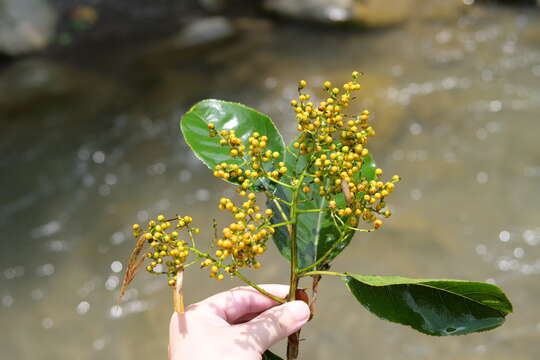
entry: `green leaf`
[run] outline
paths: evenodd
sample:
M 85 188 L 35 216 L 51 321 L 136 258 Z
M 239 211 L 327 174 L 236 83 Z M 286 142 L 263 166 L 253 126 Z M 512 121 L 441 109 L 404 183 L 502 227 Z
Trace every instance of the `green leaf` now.
M 323 256 L 341 238 L 329 211 L 324 212 L 299 214 L 297 228 L 298 266 L 301 269 L 311 265 Z M 327 200 L 319 195 L 318 184 L 313 184 L 311 193 L 305 194 L 300 191 L 298 208 L 304 210 L 322 208 L 329 206 Z M 276 245 L 283 256 L 290 260 L 290 241 L 287 227 L 282 226 L 277 228 L 273 238 Z M 290 146 L 284 160 L 292 173 L 301 172 L 306 166 L 305 156 L 298 156 L 298 151 Z M 371 157 L 366 157 L 356 180 L 364 178 L 369 181 L 374 179 L 376 166 Z M 290 217 L 290 208 L 285 204 L 269 200 L 267 205 L 275 212 L 271 223 L 279 223 L 285 221 L 278 206 L 279 205 L 287 217 Z M 349 232 L 327 259 L 330 261 L 340 254 L 350 242 L 355 232 Z M 273 191 L 274 195 L 290 202 L 293 194 L 290 189 L 277 185 Z M 338 207 L 344 207 L 345 203 L 344 195 L 340 194 L 336 200 Z
M 489 330 L 500 326 L 504 321 L 506 315 L 512 312 L 512 305 L 501 289 L 494 285 L 484 283 L 455 280 L 431 279 L 415 279 L 400 277 L 372 276 L 347 274 L 344 278 L 349 289 L 359 302 L 371 312 L 380 317 L 387 320 L 409 326 L 425 334 L 439 336 L 464 334 Z
M 269 350 L 268 350 L 263 353 L 262 360 L 283 360 L 283 359 Z
M 183 115 L 180 125 L 185 140 L 197 157 L 212 170 L 217 165 L 224 162 L 241 165 L 243 160 L 230 156 L 230 148 L 219 144 L 220 136 L 209 137 L 208 123 L 214 123 L 216 130 L 235 130 L 237 136 L 246 144 L 248 139 L 253 132 L 257 132 L 268 137 L 267 149 L 284 154 L 285 146 L 281 135 L 271 119 L 267 116 L 241 104 L 211 99 L 199 102 Z

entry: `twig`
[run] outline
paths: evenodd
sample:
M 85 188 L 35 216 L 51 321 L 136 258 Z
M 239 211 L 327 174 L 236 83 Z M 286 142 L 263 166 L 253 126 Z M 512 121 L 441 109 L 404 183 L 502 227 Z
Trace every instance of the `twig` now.
M 143 234 L 138 239 L 134 248 L 129 258 L 128 265 L 127 265 L 120 291 L 119 298 L 123 297 L 130 283 L 132 282 L 143 263 L 146 255 L 138 259 L 138 257 L 144 247 L 146 240 Z
M 173 302 L 174 312 L 178 313 L 179 314 L 183 314 L 184 312 L 184 305 L 182 288 L 183 284 L 183 269 L 180 269 L 177 273 L 176 283 L 174 288 L 173 289 Z

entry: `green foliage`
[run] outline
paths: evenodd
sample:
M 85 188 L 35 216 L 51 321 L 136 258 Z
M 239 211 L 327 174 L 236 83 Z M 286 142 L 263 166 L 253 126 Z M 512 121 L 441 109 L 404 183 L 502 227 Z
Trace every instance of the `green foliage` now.
M 221 280 L 227 276 L 236 277 L 281 304 L 296 298 L 299 278 L 314 276 L 314 293 L 321 275 L 341 276 L 356 299 L 371 312 L 383 319 L 409 326 L 422 333 L 439 336 L 464 334 L 492 329 L 501 325 L 512 310 L 511 304 L 501 289 L 491 284 L 453 280 L 356 275 L 328 271 L 332 262 L 348 245 L 356 232 L 372 232 L 384 225 L 381 219 L 392 216 L 385 200 L 393 191 L 400 178 L 397 174 L 383 182 L 383 169 L 377 168 L 368 147 L 368 139 L 377 134 L 369 122 L 370 112 L 366 110 L 355 116 L 350 114 L 349 103 L 355 99 L 353 92 L 360 89 L 359 72 L 352 72 L 352 80 L 337 88 L 327 81 L 322 85 L 327 95 L 317 105 L 310 101 L 312 96 L 302 91 L 308 84 L 303 80 L 298 83 L 298 98 L 291 101 L 299 136 L 286 148 L 281 134 L 269 117 L 241 104 L 216 100 L 204 100 L 196 104 L 183 116 L 180 124 L 184 138 L 196 156 L 213 171 L 214 175 L 236 185 L 242 203 L 226 198 L 219 199 L 218 208 L 231 214 L 233 221 L 219 232 L 214 224 L 215 236 L 206 252 L 197 247 L 195 237 L 200 231 L 191 225 L 191 216 L 168 218 L 160 215 L 145 226 L 133 225 L 134 235 L 138 240 L 129 262 L 122 288 L 123 292 L 145 259 L 151 260 L 146 270 L 154 274 L 158 264 L 166 262 L 169 286 L 176 287 L 179 274 L 193 264 L 210 270 L 210 277 Z M 280 253 L 290 262 L 290 292 L 286 299 L 278 298 L 259 287 L 241 273 L 246 268 L 260 269 L 259 256 L 265 253 L 271 235 Z M 299 335 L 289 337 L 287 360 L 297 359 Z M 256 193 L 265 193 L 267 209 L 261 209 Z M 267 350 L 262 357 L 267 360 L 282 359 Z M 148 244 L 151 249 L 140 258 L 142 251 Z M 189 237 L 181 236 L 181 230 Z
M 482 283 L 453 280 L 413 279 L 398 277 L 371 276 L 347 274 L 343 277 L 348 288 L 358 301 L 371 312 L 383 319 L 406 325 L 425 334 L 441 336 L 446 335 L 456 335 L 488 330 L 501 325 L 513 307 L 502 291 L 496 286 Z M 319 185 L 308 179 L 305 183 L 309 190 L 300 192 L 298 187 L 266 179 L 258 182 L 257 189 L 267 193 L 267 207 L 273 211 L 271 222 L 275 225 L 274 242 L 282 255 L 291 262 L 291 231 L 289 227 L 279 225 L 291 222 L 291 205 L 296 206 L 296 240 L 297 252 L 296 270 L 301 276 L 323 274 L 334 258 L 342 252 L 350 242 L 357 229 L 348 223 L 357 224 L 359 217 L 354 214 L 339 218 L 329 207 L 328 197 L 319 194 Z M 211 169 L 223 162 L 245 166 L 245 161 L 229 154 L 230 149 L 219 142 L 219 137 L 208 136 L 209 124 L 215 124 L 216 129 L 234 130 L 236 136 L 246 141 L 254 131 L 269 137 L 268 149 L 279 152 L 284 161 L 291 179 L 298 179 L 317 170 L 292 142 L 286 149 L 282 137 L 269 117 L 239 104 L 215 100 L 204 100 L 197 104 L 182 117 L 181 127 L 186 141 L 198 157 Z M 353 176 L 356 183 L 377 180 L 375 163 L 370 154 L 364 158 L 361 170 Z M 345 208 L 348 204 L 343 193 L 333 196 L 337 208 Z M 281 359 L 276 355 L 267 350 L 262 359 Z M 325 272 L 333 275 L 340 274 Z
M 234 130 L 238 138 L 245 142 L 255 132 L 268 136 L 269 140 L 267 149 L 283 154 L 285 147 L 282 136 L 270 118 L 263 114 L 242 104 L 211 99 L 201 101 L 192 107 L 182 118 L 180 125 L 185 140 L 197 157 L 212 170 L 219 164 L 225 162 L 239 165 L 243 168 L 244 162 L 241 158 L 230 156 L 230 148 L 220 144 L 219 137 L 209 137 L 208 123 L 213 123 L 219 130 Z
M 425 334 L 441 336 L 450 335 L 459 335 L 493 329 L 503 323 L 506 315 L 512 312 L 512 305 L 500 288 L 494 285 L 483 283 L 454 280 L 432 279 L 415 279 L 400 277 L 372 276 L 348 274 L 345 280 L 348 288 L 360 303 L 371 312 L 383 319 L 409 326 Z
M 336 220 L 329 211 L 321 212 L 303 213 L 299 215 L 297 239 L 298 250 L 298 268 L 301 269 L 313 265 L 330 250 L 330 254 L 324 261 L 313 268 L 320 268 L 324 269 L 326 265 L 342 252 L 350 242 L 355 233 L 352 229 L 343 233 L 336 225 Z M 328 200 L 323 196 L 319 195 L 316 184 L 311 184 L 311 191 L 307 194 L 300 192 L 298 209 L 303 210 L 328 208 Z M 286 227 L 278 227 L 273 238 L 276 245 L 282 255 L 290 261 L 290 248 L 289 233 Z M 298 151 L 289 145 L 289 150 L 285 156 L 285 161 L 288 168 L 297 173 L 301 173 L 306 166 L 305 157 L 299 156 Z M 375 179 L 376 164 L 369 155 L 365 160 L 359 175 L 355 177 L 358 181 L 362 179 L 370 181 Z M 290 206 L 268 199 L 268 205 L 274 212 L 272 223 L 280 223 L 285 221 L 278 206 L 282 209 L 286 216 L 290 216 Z M 273 191 L 273 195 L 290 202 L 292 197 L 291 190 L 282 186 L 277 185 Z M 336 198 L 338 208 L 344 207 L 346 203 L 344 196 L 340 193 Z M 308 168 L 308 172 L 312 172 L 313 168 Z
M 283 360 L 283 359 L 269 350 L 266 350 L 262 357 L 262 360 Z

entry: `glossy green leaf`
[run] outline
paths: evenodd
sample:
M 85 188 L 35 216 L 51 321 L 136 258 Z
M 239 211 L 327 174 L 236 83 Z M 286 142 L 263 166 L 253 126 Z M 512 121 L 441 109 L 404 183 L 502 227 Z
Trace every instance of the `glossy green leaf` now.
M 262 360 L 283 360 L 283 359 L 269 350 L 268 350 L 263 353 Z
M 436 336 L 457 335 L 489 330 L 499 326 L 504 322 L 506 315 L 512 312 L 512 305 L 500 288 L 494 285 L 484 283 L 453 280 L 431 279 L 414 279 L 398 277 L 355 275 L 349 274 L 344 279 L 349 289 L 359 302 L 371 312 L 380 317 L 387 320 L 409 326 L 423 333 Z
M 192 107 L 181 119 L 180 126 L 186 142 L 200 160 L 213 170 L 215 166 L 223 162 L 241 164 L 243 160 L 230 156 L 230 148 L 219 144 L 220 136 L 209 137 L 208 123 L 214 123 L 216 130 L 235 130 L 237 136 L 246 144 L 248 139 L 253 132 L 257 132 L 268 137 L 267 149 L 284 154 L 285 146 L 281 135 L 271 119 L 267 116 L 239 103 L 228 102 L 219 100 L 210 99 L 201 101 Z
M 324 255 L 339 239 L 340 235 L 329 212 L 319 212 L 317 213 L 307 213 L 299 214 L 297 229 L 298 267 L 301 269 L 311 265 Z M 319 195 L 318 184 L 313 184 L 311 193 L 307 195 L 300 191 L 298 208 L 302 210 L 324 208 L 328 206 L 327 200 Z M 290 241 L 287 227 L 282 226 L 277 228 L 273 238 L 276 245 L 283 256 L 290 260 Z M 306 166 L 304 156 L 298 156 L 298 152 L 290 146 L 285 158 L 286 165 L 291 172 L 300 172 Z M 285 222 L 277 204 L 289 219 L 290 209 L 286 204 L 269 201 L 268 206 L 275 212 L 271 222 L 276 223 Z M 368 180 L 374 179 L 376 166 L 371 157 L 367 157 L 356 179 L 364 178 Z M 328 261 L 332 260 L 344 250 L 354 236 L 354 232 L 350 232 L 330 255 Z M 274 195 L 290 202 L 292 194 L 290 189 L 277 185 L 274 190 Z M 340 194 L 336 200 L 338 207 L 343 207 L 345 203 L 344 195 Z

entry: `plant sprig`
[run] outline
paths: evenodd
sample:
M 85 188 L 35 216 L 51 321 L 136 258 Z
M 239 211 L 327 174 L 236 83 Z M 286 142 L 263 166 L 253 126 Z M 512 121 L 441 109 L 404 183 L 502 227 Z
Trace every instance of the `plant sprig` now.
M 376 133 L 370 122 L 370 111 L 364 110 L 358 115 L 350 115 L 350 104 L 356 98 L 353 94 L 361 89 L 359 72 L 354 71 L 350 81 L 336 88 L 328 80 L 323 83 L 324 99 L 316 104 L 311 101 L 311 95 L 306 92 L 307 82 L 302 79 L 298 84 L 298 98 L 290 101 L 294 112 L 298 135 L 289 146 L 285 146 L 281 135 L 269 117 L 240 104 L 216 100 L 202 100 L 183 116 L 181 126 L 185 140 L 199 159 L 209 167 L 215 176 L 235 185 L 238 199 L 221 198 L 216 206 L 231 215 L 232 221 L 220 230 L 214 221 L 214 237 L 204 243 L 206 248 L 202 250 L 200 241 L 196 240 L 199 230 L 192 225 L 193 219 L 188 216 L 176 216 L 170 219 L 160 215 L 145 226 L 133 225 L 134 235 L 138 240 L 129 262 L 122 288 L 122 293 L 146 259 L 146 271 L 155 274 L 167 274 L 169 285 L 174 288 L 175 309 L 181 308 L 181 280 L 186 270 L 196 264 L 209 270 L 210 277 L 221 280 L 228 276 L 237 278 L 279 303 L 296 299 L 299 279 L 313 277 L 311 306 L 316 300 L 317 288 L 322 275 L 342 278 L 355 298 L 370 311 L 385 319 L 410 326 L 418 331 L 432 335 L 453 335 L 487 330 L 503 324 L 506 315 L 512 311 L 512 306 L 502 291 L 494 285 L 463 281 L 372 276 L 330 271 L 334 259 L 345 250 L 355 234 L 373 232 L 383 226 L 383 219 L 393 215 L 387 206 L 387 200 L 401 179 L 397 174 L 383 181 L 383 170 L 375 165 L 367 143 Z M 251 281 L 241 270 L 261 268 L 260 258 L 266 252 L 270 237 L 290 265 L 290 292 L 286 299 L 277 298 Z M 288 338 L 287 360 L 298 358 L 299 332 Z M 266 197 L 266 208 L 261 206 L 260 194 Z

